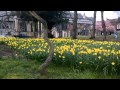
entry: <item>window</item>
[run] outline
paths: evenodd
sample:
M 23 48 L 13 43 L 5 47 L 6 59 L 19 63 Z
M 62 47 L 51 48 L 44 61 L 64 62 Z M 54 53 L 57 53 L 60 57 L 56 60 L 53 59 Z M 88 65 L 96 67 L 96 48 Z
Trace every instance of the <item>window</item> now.
M 23 22 L 21 22 L 20 25 L 20 31 L 22 32 L 26 32 L 26 24 Z
M 78 36 L 79 35 L 82 33 L 78 32 Z
M 67 24 L 62 24 L 62 30 L 66 30 L 67 28 Z
M 120 24 L 118 24 L 117 27 L 117 29 L 120 29 Z
M 34 27 L 32 23 L 31 26 L 31 32 L 34 32 Z
M 35 24 L 35 32 L 38 32 L 38 25 L 36 21 Z

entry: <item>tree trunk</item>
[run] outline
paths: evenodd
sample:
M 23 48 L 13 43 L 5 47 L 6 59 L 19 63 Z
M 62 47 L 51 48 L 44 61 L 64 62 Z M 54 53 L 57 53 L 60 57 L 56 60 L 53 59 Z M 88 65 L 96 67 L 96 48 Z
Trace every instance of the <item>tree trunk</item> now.
M 92 31 L 90 39 L 95 39 L 96 26 L 96 15 L 97 11 L 94 11 L 94 16 L 93 27 L 93 31 Z
M 77 39 L 77 22 L 78 16 L 77 11 L 74 11 L 74 15 L 73 26 L 73 39 Z
M 102 25 L 104 36 L 104 40 L 106 40 L 106 28 L 104 19 L 103 15 L 104 11 L 101 11 L 101 13 Z
M 20 27 L 19 23 L 19 19 L 18 19 L 20 15 L 20 11 L 16 11 L 16 31 L 18 36 L 20 34 L 20 30 L 19 25 Z
M 15 23 L 14 27 L 16 34 L 17 37 L 19 34 L 19 26 L 18 22 L 19 24 L 18 19 L 16 15 L 15 18 L 14 23 L 15 21 L 14 25 Z
M 57 26 L 59 34 L 59 38 L 62 38 L 62 33 L 60 27 L 61 26 Z
M 61 32 L 59 28 L 58 27 L 59 34 L 59 38 L 61 38 Z
M 47 32 L 48 30 L 47 34 L 48 32 L 48 38 L 55 38 L 53 34 L 52 33 L 52 29 L 48 29 Z
M 48 36 L 47 29 L 48 31 L 47 22 L 39 16 L 33 11 L 29 11 L 32 16 L 42 23 L 43 23 L 44 27 L 45 27 L 44 34 L 44 39 L 48 44 L 50 49 L 49 50 L 49 54 L 47 58 L 43 64 L 41 65 L 40 66 L 40 73 L 41 75 L 45 75 L 47 72 L 47 67 L 50 63 L 53 57 L 54 53 L 54 47 L 52 43 L 53 42 L 50 42 L 49 38 L 48 40 Z
M 32 21 L 32 25 L 33 37 L 35 37 L 35 22 Z
M 38 20 L 38 38 L 40 38 L 40 22 Z

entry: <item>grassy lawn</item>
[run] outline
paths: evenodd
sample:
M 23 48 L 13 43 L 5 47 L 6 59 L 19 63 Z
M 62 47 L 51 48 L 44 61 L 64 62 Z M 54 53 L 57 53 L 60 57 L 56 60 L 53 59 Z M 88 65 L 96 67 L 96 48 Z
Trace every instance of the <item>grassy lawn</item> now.
M 118 34 L 118 38 L 116 40 L 113 35 L 107 35 L 106 40 L 107 41 L 116 41 L 120 42 L 120 34 Z M 91 40 L 89 38 L 92 36 L 78 36 L 78 39 L 85 40 Z M 93 40 L 99 41 L 103 41 L 104 37 L 105 36 L 95 36 L 97 37 Z
M 100 74 L 100 72 L 92 71 L 88 69 L 87 69 L 83 71 L 78 70 L 80 69 L 76 69 L 73 67 L 66 66 L 60 65 L 56 65 L 52 63 L 50 65 L 48 68 L 48 72 L 47 76 L 43 77 L 41 77 L 39 73 L 39 69 L 38 69 L 41 63 L 37 60 L 31 60 L 27 59 L 21 55 L 16 52 L 12 50 L 8 47 L 3 44 L 0 44 L 0 79 L 44 79 L 42 78 L 47 79 L 120 79 L 120 75 L 105 75 L 105 74 L 101 72 Z M 109 36 L 109 40 L 115 41 L 119 41 L 120 39 L 115 39 L 111 36 Z M 78 37 L 81 39 L 89 39 L 89 37 L 83 36 Z M 96 40 L 102 40 L 103 37 L 96 37 L 95 41 Z
M 0 79 L 40 79 L 44 77 L 40 77 L 38 70 L 40 64 L 41 63 L 35 60 L 34 61 L 30 60 L 23 60 L 19 58 L 11 58 L 7 59 L 9 58 L 3 59 L 1 57 L 0 62 Z M 51 64 L 48 68 L 48 75 L 45 77 L 43 78 L 48 79 L 116 79 L 120 78 L 120 76 L 116 75 L 118 76 L 113 75 L 111 76 L 112 75 L 107 75 L 107 76 L 101 73 L 94 72 L 89 70 L 82 71 L 82 72 L 77 69 L 74 69 L 69 67 L 57 66 L 53 64 Z

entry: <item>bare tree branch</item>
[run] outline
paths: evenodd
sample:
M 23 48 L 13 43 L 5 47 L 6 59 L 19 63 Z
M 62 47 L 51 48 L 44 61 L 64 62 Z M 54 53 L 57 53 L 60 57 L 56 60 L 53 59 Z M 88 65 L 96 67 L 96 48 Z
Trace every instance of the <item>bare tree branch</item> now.
M 44 39 L 48 44 L 50 49 L 49 50 L 49 54 L 47 58 L 44 63 L 40 66 L 40 74 L 42 75 L 44 75 L 48 72 L 46 70 L 48 65 L 49 65 L 53 57 L 54 53 L 54 48 L 52 42 L 50 42 L 49 38 L 48 40 L 48 35 L 47 31 L 48 27 L 47 26 L 47 22 L 35 13 L 35 11 L 29 11 L 30 14 L 39 21 L 44 24 L 45 28 L 44 33 Z

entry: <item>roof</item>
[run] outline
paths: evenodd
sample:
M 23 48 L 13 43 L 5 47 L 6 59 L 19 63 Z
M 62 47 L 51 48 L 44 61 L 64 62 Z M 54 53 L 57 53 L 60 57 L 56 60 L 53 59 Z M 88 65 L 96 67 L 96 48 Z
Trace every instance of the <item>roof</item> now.
M 92 21 L 86 19 L 85 19 L 78 20 L 78 23 L 83 23 L 88 24 L 92 24 Z
M 92 24 L 92 21 L 84 19 L 78 19 L 77 22 L 79 24 Z M 73 19 L 69 19 L 69 22 L 72 23 L 73 21 Z
M 94 18 L 93 17 L 89 17 L 85 16 L 86 17 L 85 19 L 83 14 L 83 17 L 81 13 L 78 13 L 78 19 L 77 23 L 83 23 L 88 24 L 92 24 L 92 22 Z M 72 23 L 73 22 L 74 14 L 73 12 L 67 12 L 67 18 L 68 18 L 70 23 Z
M 95 19 L 92 17 L 86 17 L 88 20 L 93 21 Z
M 66 11 L 67 15 L 66 14 L 66 18 L 73 19 L 74 17 L 74 13 L 69 11 Z M 81 13 L 78 13 L 78 19 L 83 19 L 83 15 L 82 17 Z
M 78 13 L 78 19 L 83 19 L 83 15 L 82 17 L 81 13 Z M 74 18 L 74 13 L 71 13 L 71 17 Z

